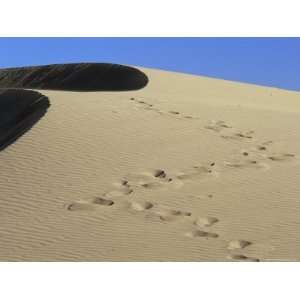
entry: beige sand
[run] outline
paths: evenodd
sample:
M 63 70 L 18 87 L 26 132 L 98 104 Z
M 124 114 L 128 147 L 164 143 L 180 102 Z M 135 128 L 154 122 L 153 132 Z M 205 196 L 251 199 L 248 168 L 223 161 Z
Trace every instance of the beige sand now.
M 181 74 L 144 69 L 151 82 L 145 89 L 134 92 L 110 93 L 57 92 L 43 91 L 50 98 L 51 106 L 45 117 L 15 143 L 0 153 L 0 221 L 0 260 L 5 261 L 275 261 L 300 260 L 300 138 L 300 93 Z

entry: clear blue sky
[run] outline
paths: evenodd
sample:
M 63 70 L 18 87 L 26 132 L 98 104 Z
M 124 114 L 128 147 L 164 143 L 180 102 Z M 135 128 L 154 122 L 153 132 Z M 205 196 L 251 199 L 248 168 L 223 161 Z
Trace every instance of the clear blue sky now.
M 300 91 L 300 38 L 0 38 L 0 67 L 7 67 L 69 62 L 110 62 L 155 68 L 201 75 L 276 87 Z

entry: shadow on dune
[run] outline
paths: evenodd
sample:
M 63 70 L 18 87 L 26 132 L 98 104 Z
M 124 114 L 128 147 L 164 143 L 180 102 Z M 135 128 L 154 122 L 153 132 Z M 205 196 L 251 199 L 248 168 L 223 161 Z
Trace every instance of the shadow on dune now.
M 35 91 L 23 90 L 7 89 L 5 90 L 0 90 L 0 151 L 2 150 L 11 144 L 33 126 L 46 112 L 50 104 L 47 97 Z
M 0 151 L 7 147 L 16 140 L 34 125 L 46 112 L 50 104 L 49 99 L 40 93 L 24 89 L 54 90 L 69 91 L 124 91 L 137 90 L 146 86 L 148 82 L 147 76 L 139 70 L 131 67 L 113 64 L 101 63 L 76 63 L 72 64 L 58 64 L 28 67 L 0 69 Z
M 39 66 L 15 68 L 0 69 L 0 88 L 18 88 L 35 89 L 54 90 L 77 91 L 124 91 L 137 90 L 146 86 L 148 82 L 147 76 L 142 72 L 136 68 L 114 64 L 102 63 L 74 63 L 72 64 L 58 64 Z

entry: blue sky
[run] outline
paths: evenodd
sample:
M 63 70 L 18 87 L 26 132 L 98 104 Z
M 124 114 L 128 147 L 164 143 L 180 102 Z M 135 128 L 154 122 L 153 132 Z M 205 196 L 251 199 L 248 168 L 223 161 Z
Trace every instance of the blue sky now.
M 300 91 L 300 38 L 0 38 L 0 67 L 7 67 L 72 62 L 109 62 L 133 65 L 201 75 L 225 79 L 251 83 Z

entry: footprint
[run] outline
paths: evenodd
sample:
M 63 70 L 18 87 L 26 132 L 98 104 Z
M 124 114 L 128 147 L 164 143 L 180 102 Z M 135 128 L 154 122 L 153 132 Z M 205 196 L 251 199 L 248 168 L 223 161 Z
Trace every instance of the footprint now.
M 269 165 L 258 161 L 259 160 L 252 159 L 248 159 L 250 160 L 244 160 L 246 161 L 240 160 L 224 161 L 224 165 L 229 167 L 236 168 L 250 168 L 261 169 L 265 169 L 265 170 L 270 168 Z
M 132 97 L 131 99 L 130 97 L 130 100 L 135 102 L 141 105 L 140 107 L 141 107 L 146 110 L 150 110 L 155 111 L 161 114 L 161 111 L 159 109 L 155 108 L 154 109 L 154 105 L 146 102 L 147 101 L 139 100 L 138 100 Z
M 177 210 L 170 210 L 170 214 L 176 216 L 191 216 L 192 214 L 193 213 Z
M 239 132 L 235 134 L 237 137 L 245 138 L 250 139 L 254 138 L 253 137 L 252 135 L 254 134 L 254 131 L 246 131 L 248 132 L 244 133 Z
M 107 199 L 100 197 L 98 197 L 94 199 L 92 203 L 94 204 L 106 206 L 112 206 L 114 203 L 114 201 L 109 199 Z
M 185 233 L 186 238 L 187 237 L 194 238 L 200 237 L 211 238 L 217 238 L 220 236 L 216 233 L 215 233 L 199 230 L 195 230 L 190 232 Z
M 289 161 L 294 158 L 295 158 L 295 155 L 293 154 L 286 153 L 283 153 L 279 154 L 275 154 L 267 157 L 268 159 L 272 161 L 279 162 Z
M 156 170 L 144 172 L 139 174 L 129 174 L 122 180 L 124 186 L 125 184 L 127 188 L 135 187 L 138 188 L 145 188 L 150 189 L 161 188 L 165 185 L 173 181 L 173 179 L 167 176 L 167 172 L 162 169 L 154 169 Z
M 242 155 L 245 156 L 249 156 L 249 152 L 247 151 L 242 151 Z
M 169 175 L 168 177 L 167 174 L 163 169 L 157 169 L 152 172 L 152 176 L 164 183 L 169 183 L 173 181 L 173 177 L 172 179 Z
M 134 201 L 135 202 L 131 202 L 131 208 L 134 210 L 138 211 L 142 211 L 152 209 L 154 205 L 150 202 L 147 201 L 142 203 Z
M 232 127 L 226 124 L 225 121 L 220 120 L 218 121 L 213 120 L 211 121 L 210 121 L 208 125 L 204 126 L 204 128 L 215 131 L 215 132 L 219 132 L 223 130 L 223 129 L 227 129 L 232 128 Z
M 259 262 L 260 260 L 258 258 L 250 257 L 240 254 L 232 254 L 234 255 L 230 255 L 226 258 L 237 261 L 241 261 L 254 262 Z
M 260 145 L 256 147 L 257 150 L 262 151 L 267 151 L 267 147 L 263 145 Z
M 234 241 L 230 241 L 228 245 L 227 249 L 231 250 L 240 249 L 244 249 L 246 247 L 251 245 L 252 243 L 248 241 L 244 240 L 232 240 Z
M 169 111 L 170 114 L 178 115 L 181 114 L 177 111 Z
M 227 135 L 221 135 L 222 138 L 232 140 L 236 140 L 249 139 L 253 139 L 253 135 L 251 135 L 255 132 L 253 131 L 249 131 L 245 133 L 239 132 L 237 132 L 233 134 Z
M 153 105 L 148 103 L 144 101 L 138 101 L 138 103 L 143 104 L 145 110 L 146 109 L 152 109 Z
M 209 227 L 215 224 L 215 223 L 219 222 L 219 219 L 215 217 L 199 217 L 199 219 L 198 217 L 194 223 L 196 225 L 202 227 Z
M 126 183 L 126 185 L 123 184 L 123 187 L 122 187 L 118 189 L 107 192 L 102 195 L 106 198 L 117 198 L 125 196 L 130 194 L 133 193 L 133 189 L 128 186 L 125 186 L 129 183 Z
M 240 161 L 224 161 L 224 165 L 227 166 L 235 168 L 240 168 L 244 166 L 244 163 Z
M 165 171 L 161 169 L 156 169 L 158 170 L 154 170 L 153 175 L 154 177 L 159 178 L 166 178 L 166 176 L 167 176 Z
M 200 166 L 194 166 L 193 169 L 185 171 L 178 172 L 176 175 L 176 178 L 182 180 L 187 180 L 197 178 L 205 178 L 205 176 L 210 175 L 217 175 L 217 173 L 213 171 L 212 167 Z
M 93 205 L 92 207 L 89 203 L 81 202 L 72 202 L 72 203 L 67 205 L 66 208 L 67 210 L 72 211 L 89 211 L 93 210 Z
M 163 187 L 163 183 L 159 182 L 149 182 L 147 183 L 143 183 L 142 182 L 141 187 L 148 189 L 154 189 Z
M 123 186 L 127 187 L 130 187 L 128 180 L 125 180 L 123 179 L 119 182 L 117 182 L 112 185 L 114 185 L 118 187 L 125 187 Z
M 160 220 L 165 221 L 173 221 L 178 220 L 179 217 L 188 217 L 192 215 L 190 212 L 180 211 L 181 210 L 176 210 L 170 209 L 172 210 L 161 210 L 154 213 L 159 216 Z
M 207 200 L 208 197 L 209 199 L 213 198 L 213 195 L 212 194 L 208 194 L 206 195 L 198 195 L 194 196 L 196 195 L 191 195 L 188 197 L 193 198 L 200 200 Z

